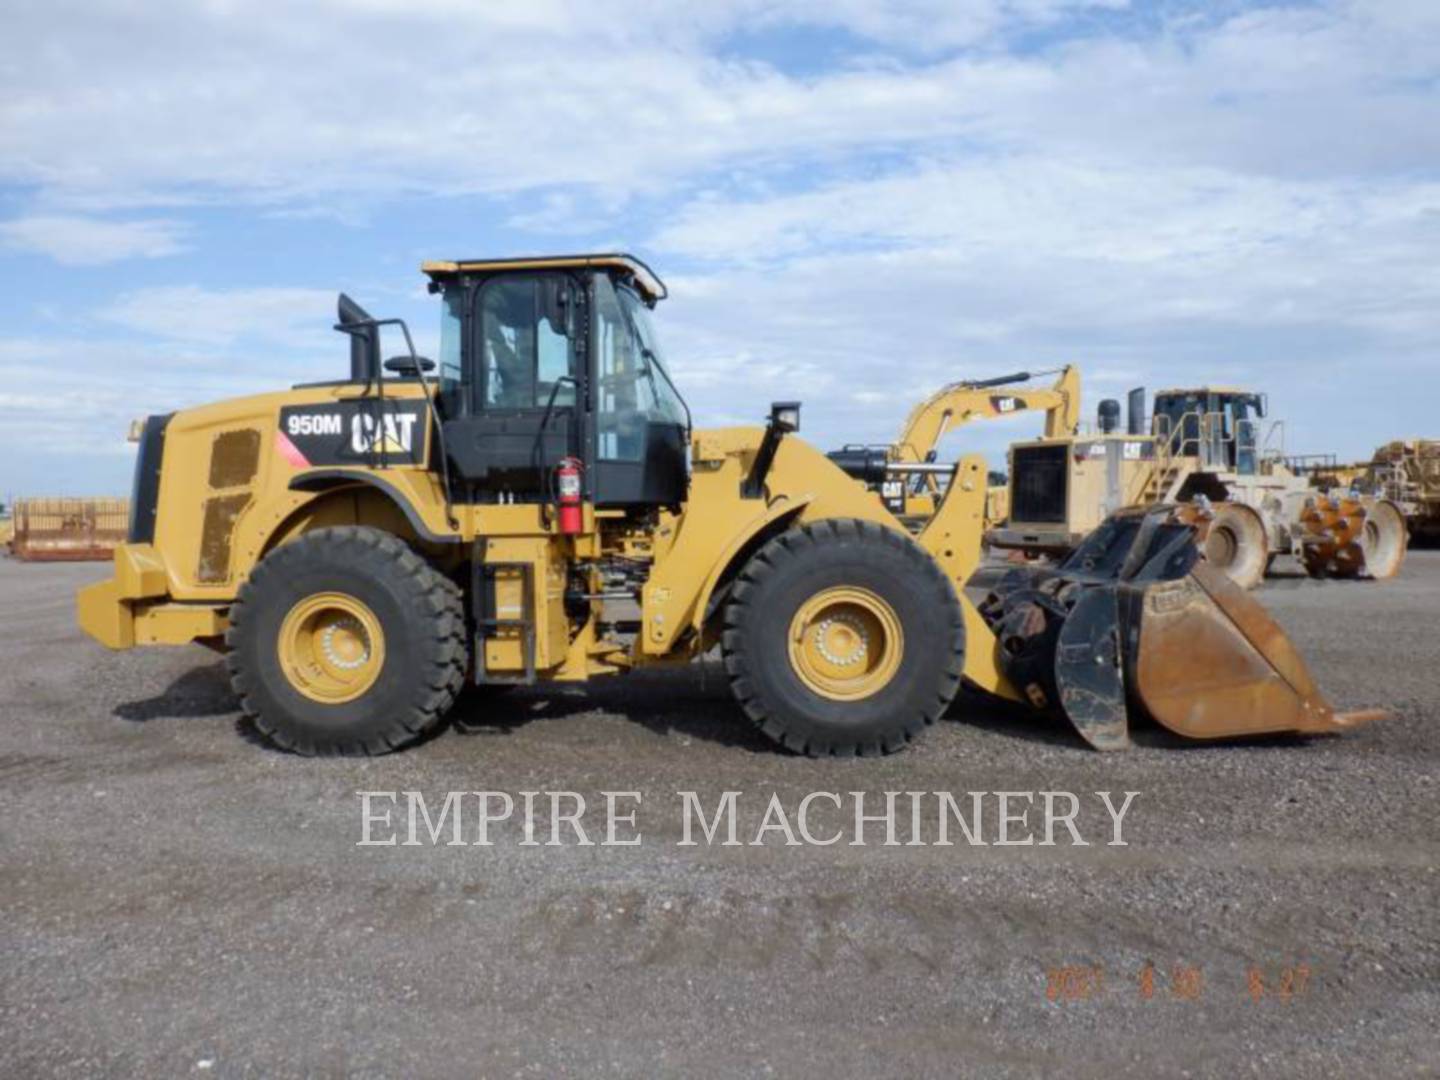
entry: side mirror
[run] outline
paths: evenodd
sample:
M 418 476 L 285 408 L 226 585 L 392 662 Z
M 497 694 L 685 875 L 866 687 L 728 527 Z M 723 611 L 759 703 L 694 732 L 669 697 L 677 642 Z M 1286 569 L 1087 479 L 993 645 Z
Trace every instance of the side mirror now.
M 571 333 L 568 314 L 569 296 L 568 285 L 565 280 L 553 276 L 542 280 L 539 301 L 539 316 L 549 322 L 554 332 L 567 336 Z
M 436 366 L 435 362 L 429 358 L 404 355 L 390 358 L 385 361 L 383 366 L 385 370 L 401 376 L 415 377 L 422 371 L 427 372 L 433 371 Z

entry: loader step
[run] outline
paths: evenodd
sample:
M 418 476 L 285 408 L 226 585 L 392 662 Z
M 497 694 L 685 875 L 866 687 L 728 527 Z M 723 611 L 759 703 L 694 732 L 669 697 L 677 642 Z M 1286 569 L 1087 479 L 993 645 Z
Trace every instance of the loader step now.
M 536 644 L 533 579 L 533 565 L 527 562 L 483 562 L 478 559 L 473 563 L 472 590 L 472 605 L 474 609 L 475 642 L 474 681 L 477 685 L 533 685 L 536 681 Z M 487 666 L 486 641 L 503 636 L 498 631 L 519 630 L 524 672 L 519 676 L 491 672 Z M 501 616 L 496 594 L 497 578 L 506 573 L 516 573 L 520 576 L 521 610 L 519 617 Z

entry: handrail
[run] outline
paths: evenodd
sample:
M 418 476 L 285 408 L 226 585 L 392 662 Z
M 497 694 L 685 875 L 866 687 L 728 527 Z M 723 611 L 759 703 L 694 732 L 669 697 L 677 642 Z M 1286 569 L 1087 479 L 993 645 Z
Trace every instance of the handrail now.
M 1263 429 L 1263 437 L 1255 437 L 1259 426 L 1255 420 L 1247 419 L 1236 420 L 1234 431 L 1226 432 L 1226 413 L 1217 411 L 1191 410 L 1181 414 L 1177 422 L 1169 415 L 1157 414 L 1152 417 L 1152 434 L 1156 441 L 1157 465 L 1168 467 L 1175 457 L 1196 457 L 1209 469 L 1218 463 L 1207 459 L 1206 447 L 1217 451 L 1233 447 L 1236 453 L 1225 456 L 1226 463 L 1233 458 L 1237 463 L 1241 432 L 1249 431 L 1252 437 L 1245 442 L 1255 451 L 1257 463 L 1283 459 L 1284 420 L 1275 420 Z M 1194 434 L 1186 434 L 1193 429 Z
M 1286 456 L 1285 451 L 1285 422 L 1282 418 L 1271 422 L 1259 451 L 1261 459 L 1267 461 L 1284 460 Z M 1270 445 L 1278 441 L 1278 445 Z

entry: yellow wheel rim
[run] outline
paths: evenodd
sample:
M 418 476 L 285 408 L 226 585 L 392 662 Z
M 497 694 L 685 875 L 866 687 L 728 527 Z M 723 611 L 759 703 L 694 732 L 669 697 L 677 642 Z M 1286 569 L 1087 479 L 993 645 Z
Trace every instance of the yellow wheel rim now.
M 347 594 L 331 592 L 310 595 L 294 605 L 283 620 L 278 641 L 278 656 L 281 668 L 293 688 L 308 698 L 326 704 L 340 704 L 357 699 L 372 687 L 383 668 L 385 656 L 384 636 L 377 618 L 367 605 Z
M 856 586 L 837 586 L 820 591 L 801 606 L 792 619 L 788 641 L 791 666 L 805 685 L 815 693 L 833 700 L 855 700 L 871 696 L 889 683 L 899 666 L 904 646 L 900 622 L 892 607 L 874 592 Z

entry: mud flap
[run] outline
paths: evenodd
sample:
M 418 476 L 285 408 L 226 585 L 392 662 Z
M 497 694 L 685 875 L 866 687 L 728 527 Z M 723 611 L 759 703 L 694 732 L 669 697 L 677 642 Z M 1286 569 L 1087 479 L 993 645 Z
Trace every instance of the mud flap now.
M 1061 627 L 1056 644 L 1054 675 L 1062 711 L 1082 737 L 1097 750 L 1125 749 L 1129 746 L 1122 642 L 1117 589 L 1113 586 L 1102 586 L 1083 593 Z

